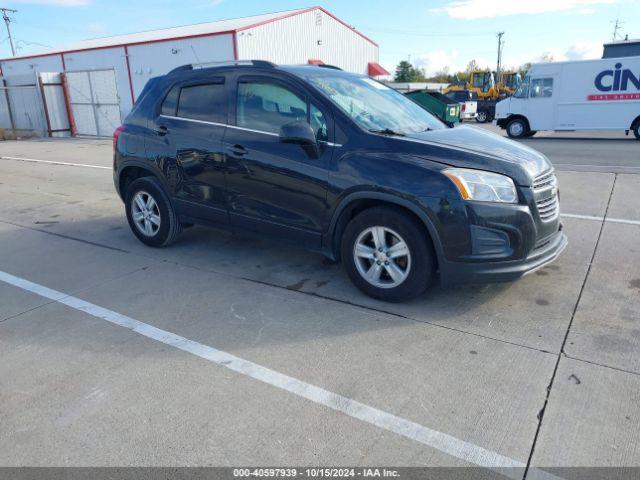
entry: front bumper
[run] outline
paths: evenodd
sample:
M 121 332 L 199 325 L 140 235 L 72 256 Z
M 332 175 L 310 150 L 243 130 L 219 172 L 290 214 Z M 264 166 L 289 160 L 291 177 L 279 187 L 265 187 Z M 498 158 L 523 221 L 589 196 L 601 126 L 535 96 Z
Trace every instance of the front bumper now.
M 467 283 L 477 283 L 500 282 L 514 280 L 543 267 L 552 262 L 561 254 L 568 244 L 568 240 L 565 234 L 560 229 L 543 245 L 533 250 L 525 259 L 517 260 L 490 262 L 455 262 L 442 259 L 440 263 L 440 277 L 442 285 L 446 286 Z

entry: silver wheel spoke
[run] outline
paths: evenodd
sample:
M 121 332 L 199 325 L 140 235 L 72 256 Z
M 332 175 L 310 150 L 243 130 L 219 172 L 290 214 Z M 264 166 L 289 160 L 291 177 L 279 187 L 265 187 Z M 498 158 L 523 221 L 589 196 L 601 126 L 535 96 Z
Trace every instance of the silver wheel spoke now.
M 147 219 L 145 219 L 144 222 L 144 229 L 146 234 L 150 236 L 153 232 L 153 228 L 151 222 Z
M 381 249 L 379 248 L 386 249 L 385 231 L 383 227 L 372 227 L 372 233 L 373 239 L 376 249 Z
M 383 269 L 382 265 L 380 265 L 376 262 L 374 262 L 366 273 L 366 279 L 373 283 L 379 281 Z
M 141 194 L 137 194 L 134 198 L 135 202 L 140 210 L 145 210 L 146 208 L 146 204 L 144 200 L 143 199 Z
M 408 255 L 409 251 L 408 247 L 405 242 L 400 241 L 394 245 L 389 249 L 387 253 L 388 257 L 393 259 L 396 258 Z
M 146 204 L 146 208 L 151 211 L 153 210 L 156 205 L 156 203 L 153 198 L 154 197 L 148 196 Z
M 144 219 L 144 215 L 142 212 L 138 211 L 133 213 L 133 217 L 134 221 L 139 222 L 143 220 Z
M 356 245 L 356 247 L 355 252 L 357 256 L 362 258 L 373 259 L 374 255 L 375 249 L 372 248 L 362 244 L 360 243 Z
M 160 224 L 160 217 L 157 215 L 153 214 L 150 216 L 150 220 L 154 225 L 159 226 Z
M 356 240 L 352 253 L 355 266 L 360 275 L 370 284 L 378 288 L 395 288 L 407 279 L 410 273 L 412 264 L 411 252 L 405 240 L 395 231 L 385 226 L 371 226 L 362 231 Z
M 406 275 L 406 273 L 401 270 L 394 262 L 389 262 L 389 264 L 384 267 L 387 272 L 394 282 L 399 283 L 403 281 Z

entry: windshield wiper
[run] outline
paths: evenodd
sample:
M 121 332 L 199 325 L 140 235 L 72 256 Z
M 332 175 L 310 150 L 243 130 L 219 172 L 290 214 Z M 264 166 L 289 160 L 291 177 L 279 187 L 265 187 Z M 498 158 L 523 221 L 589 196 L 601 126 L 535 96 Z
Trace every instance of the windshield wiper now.
M 370 132 L 384 135 L 399 136 L 405 136 L 405 134 L 401 132 L 397 132 L 391 129 L 387 128 L 383 129 L 369 129 Z

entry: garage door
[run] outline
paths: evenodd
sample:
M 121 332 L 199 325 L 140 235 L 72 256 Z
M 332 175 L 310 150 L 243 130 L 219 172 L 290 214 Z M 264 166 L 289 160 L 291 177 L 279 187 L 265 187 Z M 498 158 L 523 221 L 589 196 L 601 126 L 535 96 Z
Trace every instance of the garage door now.
M 78 135 L 105 136 L 111 136 L 113 132 L 121 123 L 120 106 L 116 83 L 115 70 L 99 70 L 66 72 L 69 97 Z

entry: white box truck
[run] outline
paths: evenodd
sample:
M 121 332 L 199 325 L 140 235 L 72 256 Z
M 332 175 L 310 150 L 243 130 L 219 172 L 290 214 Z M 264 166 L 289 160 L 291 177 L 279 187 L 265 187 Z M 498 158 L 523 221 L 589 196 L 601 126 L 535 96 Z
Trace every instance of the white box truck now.
M 523 82 L 513 96 L 499 102 L 496 106 L 496 124 L 506 130 L 508 135 L 513 138 L 529 137 L 541 130 L 565 131 L 586 130 L 624 130 L 627 134 L 631 130 L 640 141 L 640 56 L 631 57 L 565 62 L 542 63 L 532 65 Z

